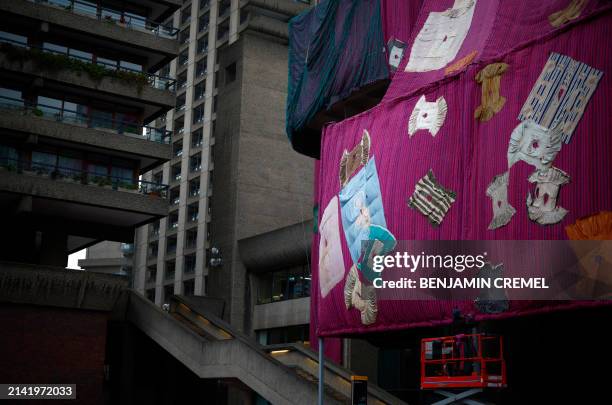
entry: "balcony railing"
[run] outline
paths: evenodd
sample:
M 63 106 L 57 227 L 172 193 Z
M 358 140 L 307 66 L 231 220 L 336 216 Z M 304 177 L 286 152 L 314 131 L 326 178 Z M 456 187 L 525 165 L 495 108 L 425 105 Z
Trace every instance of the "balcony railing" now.
M 36 58 L 41 59 L 41 53 L 46 54 L 55 55 L 59 60 L 52 61 L 54 65 L 65 65 L 67 69 L 73 69 L 78 68 L 73 66 L 75 62 L 79 64 L 78 71 L 94 72 L 95 76 L 107 76 L 121 79 L 137 86 L 146 84 L 156 89 L 175 92 L 176 88 L 176 80 L 169 77 L 164 77 L 119 65 L 112 64 L 99 60 L 94 61 L 88 58 L 63 52 L 57 50 L 53 50 L 26 44 L 6 38 L 0 38 L 0 51 L 13 54 L 20 53 L 19 59 L 28 58 Z M 45 60 L 38 60 L 44 65 L 40 68 L 44 68 Z M 100 66 L 103 72 L 100 72 Z
M 25 101 L 21 99 L 0 96 L 0 109 L 21 111 L 25 114 L 29 114 L 71 124 L 86 126 L 88 128 L 109 129 L 119 134 L 141 138 L 151 141 L 164 144 L 170 144 L 172 132 L 167 130 L 139 124 L 134 122 L 118 120 L 95 116 L 68 109 L 43 104 L 27 105 Z
M 108 23 L 152 34 L 163 38 L 176 39 L 178 34 L 178 29 L 171 26 L 167 26 L 140 16 L 135 15 L 122 11 L 100 6 L 90 2 L 75 0 L 28 0 L 34 3 L 54 6 L 73 13 L 87 16 Z
M 55 180 L 107 188 L 114 190 L 145 194 L 162 198 L 167 198 L 168 190 L 168 186 L 161 184 L 109 175 L 103 175 L 89 172 L 79 169 L 64 167 L 26 160 L 17 159 L 0 156 L 0 167 L 9 171 L 43 177 L 50 178 Z

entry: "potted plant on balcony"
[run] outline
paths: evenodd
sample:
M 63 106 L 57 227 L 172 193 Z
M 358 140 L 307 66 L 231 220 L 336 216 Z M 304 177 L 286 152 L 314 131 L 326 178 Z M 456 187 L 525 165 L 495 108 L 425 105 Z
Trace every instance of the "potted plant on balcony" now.
M 134 193 L 138 193 L 138 185 L 130 182 L 120 182 L 118 185 L 121 190 Z

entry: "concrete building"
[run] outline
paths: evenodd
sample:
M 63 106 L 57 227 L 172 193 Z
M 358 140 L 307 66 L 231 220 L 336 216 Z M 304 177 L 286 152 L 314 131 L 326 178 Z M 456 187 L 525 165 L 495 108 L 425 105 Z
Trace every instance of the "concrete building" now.
M 118 242 L 104 241 L 86 249 L 86 258 L 78 260 L 78 266 L 87 271 L 99 273 L 114 274 L 124 276 L 129 279 L 131 276 L 133 245 L 132 243 L 122 243 Z
M 3 233 L 1 260 L 60 266 L 65 266 L 68 254 L 101 240 L 132 242 L 135 227 L 167 215 L 167 185 L 141 180 L 139 175 L 171 159 L 170 133 L 146 125 L 175 106 L 174 81 L 153 74 L 178 55 L 177 30 L 160 23 L 179 6 L 178 1 L 133 0 L 118 6 L 76 1 L 54 1 L 38 2 L 19 0 L 0 3 L 0 130 L 3 136 L 0 145 L 0 199 L 2 206 L 2 224 L 13 231 Z
M 219 1 L 193 0 L 185 3 L 172 19 L 172 24 L 179 27 L 179 57 L 165 71 L 177 79 L 177 106 L 157 123 L 173 132 L 172 157 L 169 162 L 145 175 L 145 179 L 169 184 L 170 211 L 167 217 L 137 230 L 133 259 L 134 288 L 159 305 L 168 302 L 172 294 L 204 296 L 221 299 L 225 304 L 223 318 L 241 331 L 255 337 L 258 329 L 271 329 L 296 326 L 300 340 L 307 339 L 308 310 L 306 281 L 308 277 L 307 254 L 301 257 L 298 270 L 274 267 L 258 270 L 258 276 L 247 271 L 240 249 L 240 241 L 310 220 L 312 216 L 312 192 L 313 168 L 312 161 L 293 152 L 284 132 L 284 115 L 287 87 L 287 23 L 289 18 L 306 9 L 307 3 L 284 0 Z M 255 304 L 285 299 L 287 294 L 259 299 L 257 289 L 265 278 L 271 291 L 273 281 L 287 289 L 287 276 L 300 278 L 300 319 L 270 322 L 261 319 L 273 315 Z M 301 239 L 309 239 L 311 234 L 307 230 Z M 275 279 L 272 275 L 268 271 L 279 271 Z

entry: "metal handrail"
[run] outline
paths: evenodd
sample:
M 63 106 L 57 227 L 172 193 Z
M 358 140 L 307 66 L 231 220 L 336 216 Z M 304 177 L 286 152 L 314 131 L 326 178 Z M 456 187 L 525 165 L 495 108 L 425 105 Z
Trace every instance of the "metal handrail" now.
M 12 171 L 20 173 L 27 172 L 31 172 L 41 176 L 50 177 L 54 179 L 65 180 L 87 185 L 96 185 L 102 187 L 109 186 L 114 190 L 118 190 L 122 188 L 130 190 L 135 190 L 142 194 L 153 195 L 166 199 L 168 192 L 168 185 L 150 182 L 142 180 L 109 175 L 102 175 L 79 169 L 70 168 L 27 160 L 18 159 L 7 157 L 0 157 L 0 166 Z
M 140 31 L 150 33 L 156 36 L 171 39 L 176 39 L 179 30 L 174 27 L 161 24 L 144 17 L 127 15 L 125 11 L 121 11 L 97 5 L 93 5 L 90 3 L 77 0 L 29 0 L 37 4 L 46 4 L 58 7 L 76 14 L 84 15 L 93 18 Z M 116 21 L 112 16 L 119 16 Z
M 133 122 L 96 117 L 76 111 L 38 103 L 33 105 L 27 105 L 25 100 L 2 96 L 0 96 L 0 108 L 12 110 L 20 110 L 34 115 L 53 119 L 57 121 L 74 124 L 83 124 L 90 128 L 98 128 L 111 129 L 122 135 L 131 135 L 144 138 L 150 141 L 165 144 L 170 144 L 172 132 L 168 130 L 163 130 L 154 127 L 143 125 Z
M 69 54 L 68 52 L 63 52 L 42 47 L 27 44 L 7 38 L 0 38 L 0 43 L 4 43 L 29 50 L 35 49 L 47 53 L 65 56 L 69 58 L 77 60 L 84 63 L 101 66 L 110 71 L 122 71 L 144 75 L 147 79 L 147 83 L 152 87 L 156 89 L 171 91 L 176 91 L 176 79 L 168 77 L 160 76 L 150 73 L 122 66 L 110 64 L 102 61 L 96 60 L 96 62 L 90 59 L 76 55 Z

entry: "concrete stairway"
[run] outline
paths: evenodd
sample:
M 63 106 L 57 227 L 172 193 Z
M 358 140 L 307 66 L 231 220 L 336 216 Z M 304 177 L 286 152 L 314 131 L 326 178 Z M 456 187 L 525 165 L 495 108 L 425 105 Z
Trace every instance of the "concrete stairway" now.
M 317 403 L 317 372 L 318 364 L 316 354 L 300 345 L 262 346 L 236 331 L 226 323 L 199 306 L 196 310 L 187 299 L 180 297 L 172 297 L 169 312 L 163 311 L 138 293 L 130 292 L 125 303 L 126 307 L 121 311 L 129 321 L 201 378 L 210 379 L 237 379 L 273 404 L 296 404 L 313 405 Z M 325 404 L 348 404 L 350 396 L 350 371 L 326 361 L 325 368 Z M 403 404 L 405 403 L 370 383 L 368 404 Z

